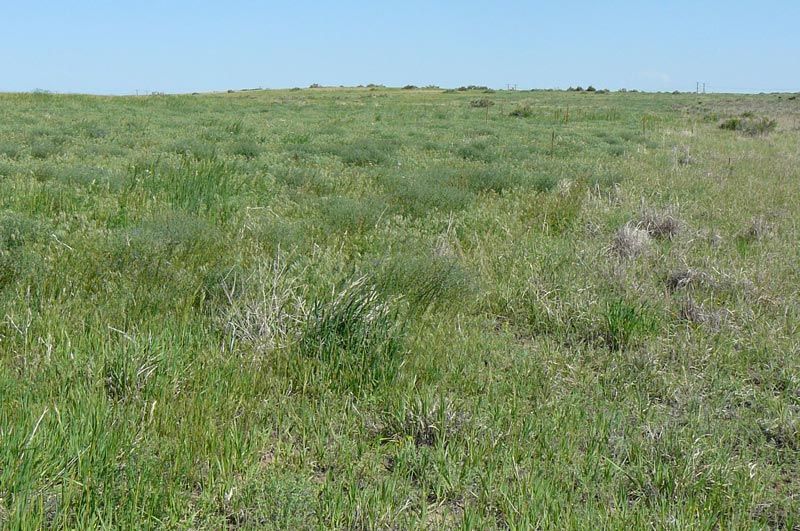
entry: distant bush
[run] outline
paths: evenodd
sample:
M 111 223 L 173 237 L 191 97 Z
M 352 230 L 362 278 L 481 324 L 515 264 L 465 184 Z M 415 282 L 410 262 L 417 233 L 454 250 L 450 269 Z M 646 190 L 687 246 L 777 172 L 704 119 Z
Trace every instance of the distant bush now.
M 470 103 L 470 107 L 477 108 L 486 108 L 490 107 L 494 105 L 493 101 L 486 98 L 479 98 L 481 99 L 472 100 Z
M 596 88 L 591 85 L 590 86 L 586 88 L 586 92 L 596 92 Z
M 524 104 L 519 106 L 510 112 L 508 116 L 526 118 L 532 117 L 534 113 L 532 108 L 528 104 Z
M 731 117 L 724 120 L 719 125 L 720 129 L 736 131 L 749 136 L 765 136 L 774 131 L 777 127 L 777 121 L 768 117 L 757 117 L 750 113 L 745 113 L 736 117 Z
M 469 86 L 462 86 L 457 88 L 456 90 L 461 92 L 466 91 L 478 91 L 478 90 L 482 91 L 491 90 L 486 86 L 467 85 Z
M 417 90 L 418 88 L 417 86 L 413 85 L 406 85 L 401 88 L 404 90 Z

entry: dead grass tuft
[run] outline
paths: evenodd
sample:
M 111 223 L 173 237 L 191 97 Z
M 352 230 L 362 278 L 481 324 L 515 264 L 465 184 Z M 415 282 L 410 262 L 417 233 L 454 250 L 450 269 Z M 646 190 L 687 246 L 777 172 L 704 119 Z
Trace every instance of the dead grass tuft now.
M 450 399 L 427 399 L 419 397 L 404 404 L 400 412 L 387 412 L 384 417 L 378 429 L 383 439 L 391 441 L 411 439 L 416 446 L 433 446 L 438 443 L 443 443 L 462 431 L 469 418 L 468 414 L 459 410 L 456 404 Z
M 755 217 L 757 218 L 752 219 L 749 225 L 744 231 L 742 235 L 743 239 L 750 242 L 763 240 L 771 236 L 773 229 L 772 223 L 769 220 L 762 216 Z
M 290 277 L 285 257 L 279 253 L 270 264 L 263 266 L 247 279 L 235 278 L 223 281 L 223 287 L 228 303 L 223 319 L 223 326 L 229 335 L 229 347 L 232 351 L 236 343 L 241 341 L 251 345 L 260 353 L 287 346 L 291 341 L 291 336 L 304 321 L 308 313 L 299 288 L 294 279 Z M 247 285 L 243 288 L 236 285 L 243 282 Z
M 632 258 L 644 254 L 650 247 L 651 243 L 651 239 L 648 231 L 641 229 L 630 223 L 628 223 L 617 231 L 614 237 L 611 247 L 612 251 L 622 258 Z
M 645 230 L 651 237 L 659 239 L 673 239 L 681 232 L 683 223 L 670 211 L 660 211 L 642 208 L 639 218 L 639 226 Z
M 674 271 L 668 275 L 666 283 L 670 292 L 673 292 L 684 289 L 688 289 L 703 286 L 712 288 L 716 286 L 716 282 L 712 276 L 706 272 L 694 269 L 680 270 Z
M 725 310 L 720 310 L 714 311 L 708 310 L 691 298 L 686 298 L 681 305 L 679 316 L 681 320 L 686 322 L 708 326 L 713 329 L 719 329 L 728 317 L 730 312 Z

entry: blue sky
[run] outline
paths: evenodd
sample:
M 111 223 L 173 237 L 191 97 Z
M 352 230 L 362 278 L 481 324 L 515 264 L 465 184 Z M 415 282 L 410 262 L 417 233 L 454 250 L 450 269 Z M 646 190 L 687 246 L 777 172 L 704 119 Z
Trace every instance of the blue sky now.
M 44 90 L 114 94 L 152 91 L 185 92 L 247 88 L 380 83 L 396 87 L 406 84 L 452 86 L 474 84 L 504 87 L 508 82 L 523 88 L 565 88 L 572 85 L 653 90 L 694 90 L 696 81 L 706 82 L 710 92 L 800 91 L 800 0 L 706 1 L 671 0 L 531 1 L 322 1 L 295 0 L 290 2 L 220 1 L 24 1 L 0 0 L 0 91 Z

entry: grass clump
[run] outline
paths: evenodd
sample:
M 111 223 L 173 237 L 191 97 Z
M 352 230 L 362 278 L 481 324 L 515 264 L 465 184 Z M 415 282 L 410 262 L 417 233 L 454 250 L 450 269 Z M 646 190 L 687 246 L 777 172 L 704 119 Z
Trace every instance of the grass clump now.
M 225 274 L 219 281 L 227 303 L 220 317 L 222 326 L 229 338 L 228 347 L 231 352 L 235 351 L 237 342 L 243 342 L 260 355 L 268 354 L 277 349 L 289 347 L 296 342 L 300 328 L 306 321 L 308 314 L 300 283 L 291 273 L 286 256 L 279 251 L 271 262 L 259 266 L 256 271 L 246 276 L 231 271 Z
M 633 258 L 644 254 L 649 250 L 651 243 L 649 232 L 629 223 L 619 229 L 614 236 L 611 247 L 612 251 L 622 258 Z
M 455 257 L 433 253 L 422 253 L 416 252 L 396 257 L 384 265 L 376 278 L 376 285 L 379 290 L 387 295 L 401 297 L 409 304 L 413 312 L 422 313 L 429 310 L 442 311 L 464 302 L 472 290 L 472 278 Z
M 27 216 L 13 212 L 0 213 L 0 251 L 11 250 L 25 245 L 40 240 L 43 232 L 43 228 L 40 222 Z
M 16 144 L 11 143 L 7 142 L 2 142 L 0 145 L 0 156 L 5 157 L 11 159 L 17 159 L 21 152 L 20 146 Z
M 324 197 L 319 204 L 319 211 L 327 227 L 338 232 L 346 232 L 350 234 L 357 234 L 365 232 L 375 227 L 388 208 L 386 204 L 376 198 L 354 198 L 343 196 Z
M 553 193 L 539 195 L 538 200 L 527 209 L 525 217 L 532 226 L 541 228 L 545 232 L 555 235 L 561 235 L 573 229 L 580 217 L 583 210 L 586 193 L 586 185 L 581 182 L 573 182 L 566 185 Z M 554 187 L 558 184 L 557 180 L 544 178 L 540 185 L 538 181 L 535 190 L 543 192 L 549 191 L 549 187 Z
M 362 276 L 346 284 L 330 297 L 317 299 L 311 306 L 296 351 L 303 358 L 320 362 L 318 375 L 324 382 L 359 395 L 375 387 L 392 381 L 398 374 L 404 355 L 403 337 L 405 332 L 405 326 L 396 306 L 382 297 L 367 276 Z
M 435 398 L 430 396 L 415 395 L 413 399 L 404 399 L 399 406 L 383 413 L 379 427 L 379 431 L 383 440 L 387 442 L 401 442 L 407 440 L 419 447 L 427 446 L 444 445 L 464 430 L 464 426 L 469 420 L 469 415 L 459 409 L 458 405 L 453 401 L 443 397 Z
M 174 142 L 169 147 L 169 151 L 176 154 L 199 161 L 214 160 L 217 156 L 217 151 L 215 145 L 192 139 L 187 139 Z
M 164 163 L 156 163 L 144 165 L 135 165 L 132 170 L 134 183 L 141 185 L 147 191 L 156 194 L 169 204 L 182 208 L 193 214 L 216 214 L 226 219 L 232 209 L 232 200 L 242 186 L 235 178 L 228 164 L 218 160 L 207 160 L 195 161 L 191 159 L 183 159 L 179 165 L 172 165 Z
M 458 155 L 462 158 L 469 161 L 492 162 L 497 158 L 497 154 L 492 146 L 487 141 L 481 140 L 468 143 L 457 150 Z
M 60 144 L 48 139 L 41 139 L 33 142 L 30 147 L 30 153 L 33 158 L 38 159 L 45 159 L 57 156 L 63 153 L 63 151 Z
M 522 118 L 529 118 L 534 115 L 534 111 L 532 107 L 526 104 L 517 107 L 510 112 L 509 116 L 513 117 Z
M 341 159 L 346 164 L 357 166 L 364 166 L 379 165 L 388 162 L 389 158 L 395 149 L 395 143 L 389 140 L 376 138 L 364 139 L 332 147 L 328 151 Z
M 719 125 L 720 129 L 736 131 L 748 136 L 766 136 L 777 129 L 777 121 L 772 118 L 764 116 L 759 117 L 755 116 L 751 113 L 746 113 L 739 116 L 731 117 L 724 120 Z
M 485 192 L 491 192 L 500 193 L 520 185 L 524 182 L 520 175 L 514 171 L 499 171 L 493 168 L 471 168 L 464 171 L 459 171 L 454 174 L 453 178 L 458 185 L 472 192 L 478 193 Z
M 633 304 L 620 299 L 614 299 L 606 304 L 603 316 L 603 326 L 601 337 L 609 349 L 616 351 L 624 349 L 634 345 L 643 337 L 658 331 L 658 321 L 652 311 L 642 304 Z
M 666 239 L 670 240 L 678 236 L 682 229 L 682 224 L 679 218 L 668 211 L 664 212 L 651 209 L 642 209 L 639 217 L 640 219 L 638 226 L 646 231 L 652 237 L 658 239 Z
M 253 159 L 259 156 L 262 151 L 262 147 L 257 142 L 248 140 L 239 140 L 232 145 L 230 149 L 231 154 L 243 157 L 247 159 Z
M 453 170 L 446 168 L 437 167 L 413 172 L 407 175 L 391 175 L 386 177 L 384 181 L 391 203 L 401 212 L 414 217 L 422 217 L 435 212 L 453 212 L 462 210 L 470 204 L 474 197 L 470 191 L 459 185 L 457 181 L 453 179 Z
M 470 101 L 470 107 L 475 108 L 488 108 L 494 106 L 494 102 L 487 98 L 482 98 Z

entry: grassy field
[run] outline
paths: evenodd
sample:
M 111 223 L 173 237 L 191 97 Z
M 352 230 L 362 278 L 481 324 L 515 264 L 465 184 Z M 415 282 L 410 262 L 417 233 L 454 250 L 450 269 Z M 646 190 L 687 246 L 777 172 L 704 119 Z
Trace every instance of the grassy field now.
M 790 94 L 750 96 L 678 94 L 407 90 L 378 88 L 259 91 L 183 96 L 97 97 L 40 93 L 0 97 L 0 527 L 169 529 L 592 528 L 800 529 L 800 99 Z

